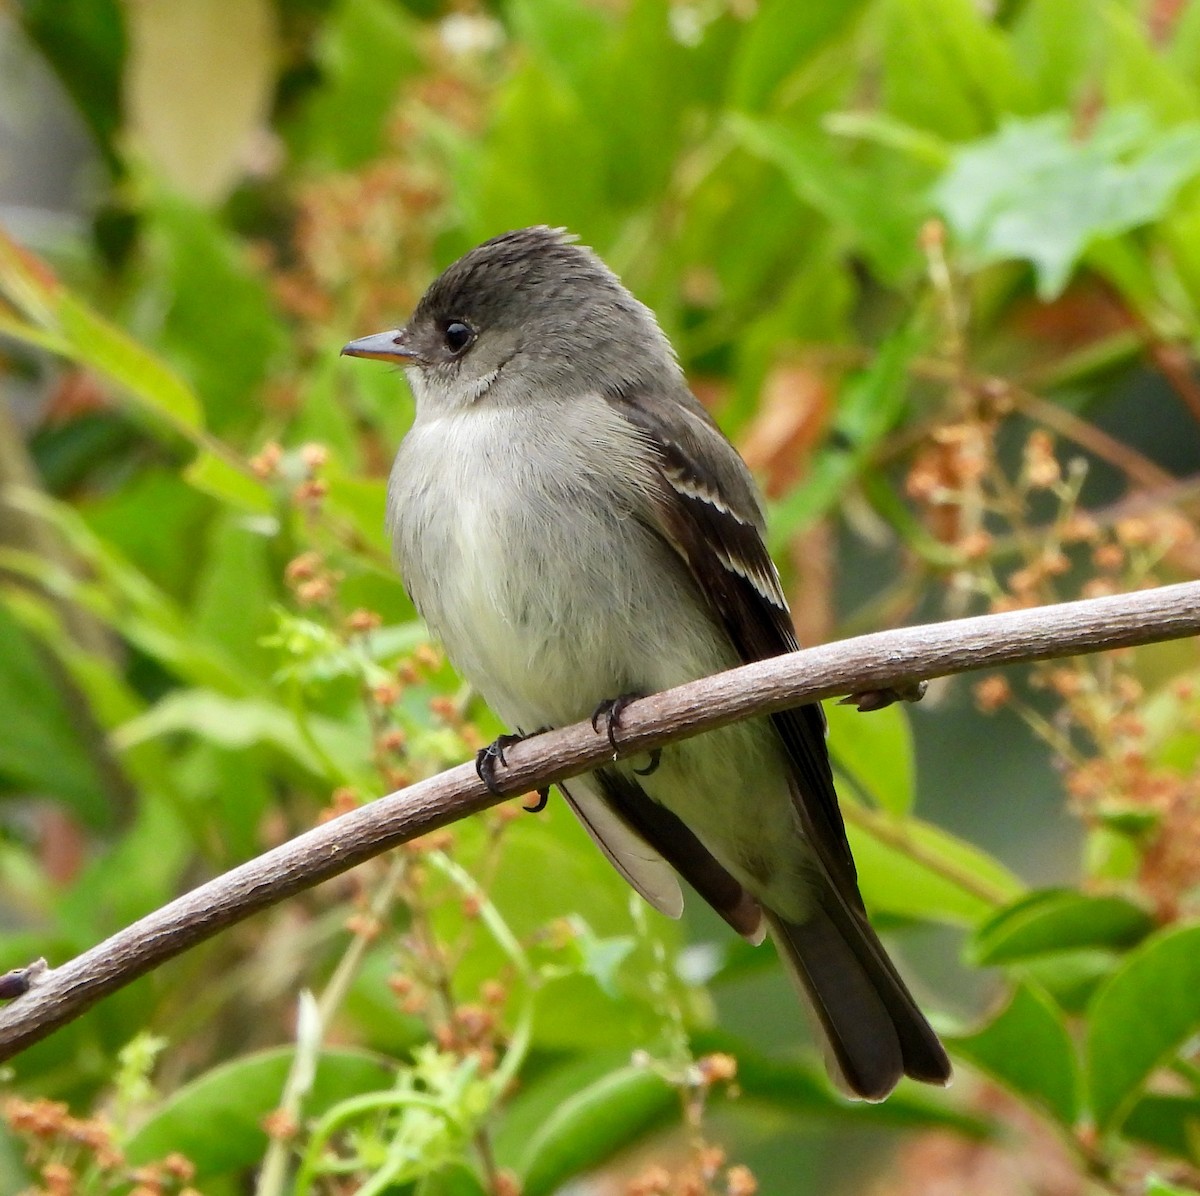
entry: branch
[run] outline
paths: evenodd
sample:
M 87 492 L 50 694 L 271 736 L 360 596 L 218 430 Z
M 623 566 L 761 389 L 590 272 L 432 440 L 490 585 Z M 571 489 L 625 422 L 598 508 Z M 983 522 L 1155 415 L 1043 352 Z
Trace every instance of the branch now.
M 871 634 L 747 665 L 630 703 L 621 716 L 621 755 L 635 754 L 729 723 L 811 701 L 874 690 L 904 689 L 926 678 L 1200 635 L 1200 581 L 1126 594 Z M 7 1059 L 79 1015 L 104 996 L 223 929 L 404 842 L 498 803 L 467 763 L 333 819 L 185 894 L 63 965 L 30 975 L 30 988 L 0 1012 L 0 1060 Z M 607 738 L 585 722 L 530 738 L 506 751 L 508 766 L 498 769 L 497 780 L 504 796 L 524 793 L 596 768 L 612 757 Z

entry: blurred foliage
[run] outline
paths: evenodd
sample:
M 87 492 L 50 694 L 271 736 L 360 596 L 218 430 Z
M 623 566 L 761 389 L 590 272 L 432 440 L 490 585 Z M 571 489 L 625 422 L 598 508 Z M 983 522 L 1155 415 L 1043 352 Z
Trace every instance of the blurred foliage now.
M 931 613 L 998 610 L 1200 576 L 1200 1 L 1025 0 L 988 7 L 965 0 L 517 0 L 445 11 L 433 0 L 176 0 L 171 4 L 20 0 L 0 15 L 58 77 L 94 140 L 97 166 L 81 232 L 35 243 L 0 234 L 0 369 L 15 401 L 0 408 L 0 968 L 70 957 L 191 886 L 329 815 L 461 760 L 500 730 L 429 644 L 389 566 L 382 518 L 388 460 L 412 413 L 396 374 L 338 363 L 342 342 L 398 323 L 437 269 L 483 237 L 530 222 L 569 225 L 658 312 L 691 379 L 764 482 L 776 550 L 806 639 Z M 1001 999 L 974 1021 L 924 993 L 962 1075 L 947 1095 L 905 1087 L 881 1107 L 846 1106 L 809 1054 L 715 1030 L 713 1000 L 771 968 L 772 958 L 697 922 L 690 933 L 642 908 L 557 803 L 534 819 L 513 805 L 419 842 L 238 927 L 123 990 L 14 1061 L 0 1154 L 3 1191 L 271 1193 L 549 1194 L 589 1170 L 597 1192 L 750 1194 L 758 1181 L 717 1139 L 729 1127 L 740 1151 L 818 1123 L 894 1132 L 886 1175 L 834 1168 L 813 1190 L 1169 1193 L 1195 1191 L 1200 1172 L 1200 662 L 1191 644 L 1039 666 L 1022 683 L 987 677 L 974 691 L 982 710 L 1015 712 L 1050 749 L 1084 844 L 1073 887 L 1033 890 L 987 852 L 916 815 L 921 787 L 907 713 L 831 710 L 832 742 L 868 906 L 898 941 L 932 923 L 964 935 L 963 969 L 991 970 Z M 878 593 L 848 612 L 837 589 L 833 533 L 884 563 Z M 1182 473 L 1143 452 L 1140 430 L 1176 411 Z M 1119 380 L 1139 383 L 1140 413 L 1115 431 L 1095 422 Z

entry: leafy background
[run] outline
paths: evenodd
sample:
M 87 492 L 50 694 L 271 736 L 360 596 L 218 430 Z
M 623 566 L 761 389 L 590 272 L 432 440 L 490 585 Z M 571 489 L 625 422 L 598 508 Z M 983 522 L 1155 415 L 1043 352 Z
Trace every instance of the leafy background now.
M 432 0 L 12 0 L 0 10 L 0 967 L 66 959 L 182 891 L 324 817 L 465 758 L 500 729 L 429 644 L 390 569 L 381 523 L 387 462 L 412 413 L 398 374 L 337 359 L 347 339 L 397 324 L 438 269 L 488 234 L 528 223 L 566 224 L 599 250 L 663 320 L 695 387 L 759 474 L 802 638 L 813 642 L 909 621 L 1109 592 L 1200 575 L 1200 2 L 969 0 L 526 0 L 446 7 Z M 946 1094 L 904 1086 L 881 1107 L 849 1106 L 831 1093 L 771 952 L 735 943 L 700 910 L 668 923 L 634 901 L 557 803 L 536 817 L 508 807 L 423 841 L 259 917 L 131 985 L 11 1063 L 0 1142 L 0 1190 L 63 1193 L 729 1193 L 1160 1193 L 1200 1190 L 1200 924 L 1200 695 L 1195 644 L 1182 643 L 935 686 L 922 706 L 864 716 L 832 708 L 832 742 L 867 902 L 953 1052 L 959 1078 Z

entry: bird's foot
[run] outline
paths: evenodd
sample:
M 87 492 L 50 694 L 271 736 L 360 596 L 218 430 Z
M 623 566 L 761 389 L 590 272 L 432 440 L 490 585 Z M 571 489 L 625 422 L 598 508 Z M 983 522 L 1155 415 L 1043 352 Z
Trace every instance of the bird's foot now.
M 913 703 L 919 701 L 924 697 L 928 683 L 922 679 L 897 686 L 859 692 L 840 699 L 838 705 L 854 705 L 859 712 L 867 713 L 879 710 L 900 701 Z
M 646 695 L 635 692 L 621 695 L 616 698 L 604 701 L 596 709 L 591 718 L 591 724 L 595 732 L 600 733 L 600 724 L 603 719 L 605 732 L 615 760 L 618 753 L 617 733 L 622 715 L 629 704 Z M 661 748 L 651 751 L 649 764 L 644 769 L 632 769 L 637 775 L 648 776 L 658 769 L 661 760 Z
M 475 763 L 477 775 L 491 794 L 501 796 L 501 791 L 495 776 L 497 764 L 507 766 L 507 761 L 504 754 L 506 749 L 531 736 L 520 733 L 502 735 L 477 753 Z M 536 790 L 537 800 L 533 805 L 523 806 L 526 811 L 536 813 L 545 809 L 549 799 L 550 787 L 546 786 Z M 542 728 L 532 734 L 539 734 L 550 728 Z
M 550 785 L 536 791 L 537 801 L 531 805 L 523 805 L 522 807 L 526 812 L 535 813 L 543 811 L 547 806 L 550 794 Z
M 496 780 L 495 772 L 498 764 L 506 766 L 505 750 L 524 740 L 528 736 L 519 734 L 502 734 L 476 754 L 475 765 L 477 775 L 491 794 L 501 797 L 502 791 Z

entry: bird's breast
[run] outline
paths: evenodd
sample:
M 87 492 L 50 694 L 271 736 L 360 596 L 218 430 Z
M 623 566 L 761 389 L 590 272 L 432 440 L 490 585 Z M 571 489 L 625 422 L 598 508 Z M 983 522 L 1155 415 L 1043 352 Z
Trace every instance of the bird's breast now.
M 502 411 L 471 410 L 414 427 L 398 454 L 391 490 L 390 517 L 400 569 L 416 605 L 460 672 L 475 685 L 504 720 L 528 729 L 586 718 L 601 701 L 625 692 L 656 689 L 722 666 L 694 587 L 680 561 L 639 514 L 637 496 L 652 467 L 634 436 L 596 423 L 608 417 L 602 408 L 582 427 L 578 411 L 539 424 L 546 439 L 534 445 L 523 422 Z M 704 628 L 681 614 L 698 613 Z

